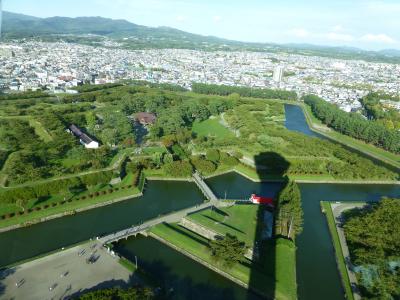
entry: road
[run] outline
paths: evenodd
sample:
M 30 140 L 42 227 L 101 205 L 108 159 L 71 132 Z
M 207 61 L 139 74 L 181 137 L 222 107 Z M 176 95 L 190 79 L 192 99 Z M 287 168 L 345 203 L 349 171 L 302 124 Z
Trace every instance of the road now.
M 101 244 L 96 241 L 65 250 L 15 267 L 0 274 L 0 292 L 2 285 L 6 289 L 0 293 L 0 299 L 28 299 L 32 300 L 59 299 L 63 299 L 80 291 L 94 287 L 101 284 L 102 287 L 108 287 L 120 284 L 128 283 L 131 273 L 118 263 L 118 258 L 111 256 Z M 89 264 L 85 261 L 93 254 L 100 257 L 95 263 Z M 18 288 L 15 284 L 19 282 L 23 283 Z M 78 254 L 85 249 L 85 253 L 81 256 Z M 54 289 L 48 289 L 54 285 Z

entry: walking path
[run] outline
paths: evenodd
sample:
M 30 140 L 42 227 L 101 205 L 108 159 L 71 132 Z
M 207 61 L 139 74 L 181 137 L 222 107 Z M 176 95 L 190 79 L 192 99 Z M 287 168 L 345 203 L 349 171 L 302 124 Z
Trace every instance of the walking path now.
M 354 203 L 332 203 L 331 206 L 332 212 L 335 220 L 336 228 L 340 242 L 342 252 L 345 262 L 348 275 L 353 293 L 354 299 L 356 300 L 360 300 L 361 296 L 360 292 L 358 288 L 358 282 L 355 274 L 353 270 L 353 266 L 350 259 L 350 254 L 344 232 L 343 225 L 343 218 L 342 213 L 346 210 L 363 207 L 367 204 L 363 203 L 356 204 Z
M 106 236 L 100 238 L 99 241 L 103 244 L 111 243 L 125 238 L 126 239 L 131 236 L 137 235 L 137 234 L 146 230 L 152 227 L 162 223 L 173 223 L 178 222 L 188 215 L 214 206 L 222 206 L 227 204 L 220 202 L 216 201 L 210 201 L 199 205 L 185 209 L 166 215 L 156 218 L 139 225 L 116 232 Z
M 195 172 L 193 175 L 194 182 L 195 182 L 206 197 L 206 198 L 212 202 L 214 202 L 218 200 L 218 199 L 210 188 L 205 182 L 198 172 Z

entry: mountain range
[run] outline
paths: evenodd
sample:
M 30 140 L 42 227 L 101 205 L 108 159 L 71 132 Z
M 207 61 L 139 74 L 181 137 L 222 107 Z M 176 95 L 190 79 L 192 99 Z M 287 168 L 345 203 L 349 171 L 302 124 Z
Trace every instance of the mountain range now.
M 161 48 L 177 48 L 211 50 L 235 50 L 282 52 L 322 56 L 346 59 L 363 59 L 369 61 L 400 63 L 400 50 L 392 49 L 377 51 L 369 51 L 347 47 L 330 47 L 305 44 L 291 44 L 281 45 L 269 43 L 250 43 L 228 40 L 216 37 L 199 35 L 186 32 L 168 27 L 150 27 L 139 25 L 123 20 L 116 20 L 99 17 L 79 17 L 75 18 L 61 17 L 41 18 L 8 12 L 3 12 L 3 38 L 7 40 L 25 38 L 38 38 L 49 41 L 56 39 L 61 35 L 70 35 L 67 39 L 71 42 L 91 43 L 91 41 L 98 42 L 97 37 L 106 36 L 122 43 L 124 47 L 134 49 Z M 84 38 L 80 35 L 87 35 L 89 34 L 94 36 Z M 79 39 L 70 36 L 81 36 Z

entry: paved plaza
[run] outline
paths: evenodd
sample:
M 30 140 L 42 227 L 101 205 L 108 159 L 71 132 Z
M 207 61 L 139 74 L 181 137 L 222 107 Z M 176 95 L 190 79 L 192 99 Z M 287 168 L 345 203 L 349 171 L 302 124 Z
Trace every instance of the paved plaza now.
M 69 296 L 97 286 L 102 287 L 108 287 L 118 285 L 123 285 L 129 282 L 131 273 L 125 268 L 118 263 L 118 258 L 111 255 L 97 242 L 91 242 L 79 246 L 56 253 L 15 267 L 4 271 L 0 273 L 0 299 L 32 300 L 59 299 L 68 299 Z M 88 259 L 92 257 L 93 262 L 89 264 Z

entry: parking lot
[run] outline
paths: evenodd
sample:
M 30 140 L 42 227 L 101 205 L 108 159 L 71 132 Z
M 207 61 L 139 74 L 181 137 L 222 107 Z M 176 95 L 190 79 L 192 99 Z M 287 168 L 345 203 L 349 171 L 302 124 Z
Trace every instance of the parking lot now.
M 69 249 L 26 263 L 5 271 L 0 274 L 0 286 L 5 287 L 2 293 L 0 287 L 0 299 L 28 299 L 32 300 L 57 299 L 63 299 L 80 292 L 97 286 L 106 287 L 121 285 L 128 283 L 130 276 L 130 272 L 118 263 L 118 258 L 111 255 L 98 242 L 92 242 Z

